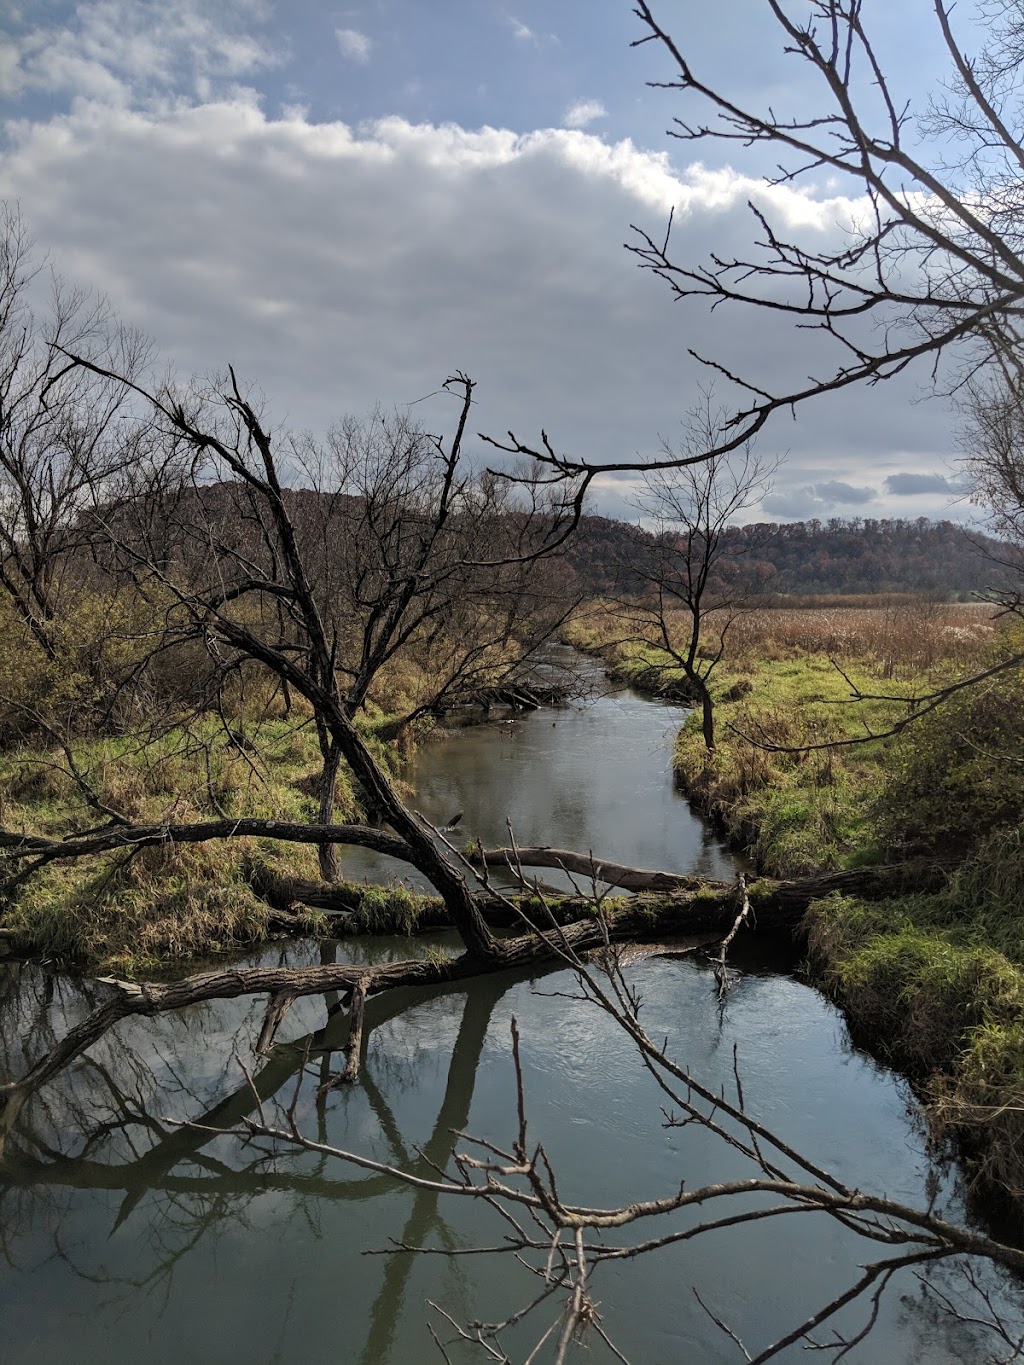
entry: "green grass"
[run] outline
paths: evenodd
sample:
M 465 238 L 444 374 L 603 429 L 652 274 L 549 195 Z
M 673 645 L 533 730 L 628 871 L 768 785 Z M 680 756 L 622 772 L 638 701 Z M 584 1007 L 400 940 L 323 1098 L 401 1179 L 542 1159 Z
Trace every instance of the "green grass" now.
M 358 905 L 352 913 L 354 924 L 359 932 L 369 934 L 386 934 L 411 935 L 416 927 L 418 915 L 418 898 L 404 886 L 397 884 L 364 887 Z
M 702 738 L 699 717 L 691 714 L 678 737 L 673 761 L 679 783 L 701 811 L 718 823 L 733 843 L 748 853 L 760 871 L 777 876 L 796 876 L 878 860 L 878 849 L 873 807 L 886 785 L 886 744 L 875 740 L 851 749 L 823 750 L 810 747 L 886 728 L 905 710 L 899 702 L 875 702 L 849 705 L 850 686 L 824 655 L 809 655 L 797 660 L 744 661 L 724 666 L 717 678 L 716 751 L 709 755 Z M 776 744 L 793 752 L 772 752 Z
M 907 710 L 899 700 L 848 705 L 849 686 L 825 657 L 806 653 L 795 658 L 733 661 L 717 675 L 719 745 L 709 756 L 692 716 L 678 738 L 674 762 L 683 787 L 769 875 L 786 877 L 916 855 L 962 859 L 943 892 L 872 903 L 836 896 L 814 904 L 805 921 L 813 976 L 845 1009 L 856 1038 L 918 1080 L 937 1129 L 956 1138 L 980 1176 L 997 1182 L 1024 1203 L 1024 846 L 1024 674 L 1016 668 L 959 695 L 893 739 L 822 751 L 804 747 L 886 729 Z M 944 675 L 940 672 L 874 688 L 899 695 L 934 688 Z M 990 661 L 1014 645 L 1005 639 L 994 646 Z M 866 663 L 856 680 L 872 690 Z M 769 752 L 773 743 L 791 752 Z
M 156 972 L 174 962 L 215 954 L 264 941 L 272 927 L 273 911 L 253 892 L 246 874 L 249 858 L 281 864 L 294 873 L 313 874 L 316 865 L 306 849 L 303 869 L 293 849 L 266 841 L 240 840 L 187 846 L 168 844 L 149 847 L 132 855 L 123 853 L 51 866 L 27 883 L 9 909 L 4 922 L 28 949 L 63 960 L 95 965 L 127 975 Z M 312 911 L 305 922 L 311 932 L 323 922 Z
M 312 879 L 318 875 L 315 849 L 261 839 L 235 839 L 230 841 L 151 847 L 130 856 L 122 852 L 49 865 L 21 887 L 5 910 L 2 922 L 28 950 L 122 972 L 154 971 L 171 963 L 261 942 L 272 929 L 272 911 L 250 886 L 249 871 L 255 861 L 271 862 L 279 872 Z M 185 730 L 173 729 L 146 746 L 121 736 L 83 741 L 75 746 L 74 760 L 104 803 L 137 823 L 170 823 L 238 816 L 305 822 L 315 818 L 319 751 L 312 725 L 277 718 L 235 723 L 235 743 L 212 721 Z M 63 753 L 23 750 L 0 755 L 0 804 L 4 826 L 53 837 L 102 822 L 70 775 Z M 339 774 L 336 819 L 359 817 L 350 773 Z M 312 930 L 321 922 L 312 912 L 307 923 Z
M 812 975 L 845 1009 L 855 1036 L 921 1082 L 937 1127 L 961 1139 L 980 1174 L 1024 1197 L 1024 928 L 1020 914 L 1020 888 L 1024 881 L 1024 841 L 1018 828 L 990 833 L 952 877 L 944 892 L 873 903 L 836 895 L 813 904 L 806 919 Z

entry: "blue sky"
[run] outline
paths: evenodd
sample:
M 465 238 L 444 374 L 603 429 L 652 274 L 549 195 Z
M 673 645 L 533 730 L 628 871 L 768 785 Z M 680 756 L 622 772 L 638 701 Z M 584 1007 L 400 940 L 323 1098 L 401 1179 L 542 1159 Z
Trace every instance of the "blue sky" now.
M 478 380 L 478 427 L 534 439 L 542 426 L 561 449 L 599 460 L 629 459 L 675 437 L 704 377 L 686 354 L 694 344 L 779 385 L 816 365 L 805 339 L 775 332 L 770 319 L 683 309 L 622 249 L 634 222 L 656 232 L 675 208 L 678 256 L 698 260 L 750 240 L 749 197 L 824 241 L 851 210 L 852 187 L 813 183 L 798 191 L 767 191 L 759 179 L 766 165 L 719 147 L 674 142 L 664 130 L 685 108 L 677 92 L 649 89 L 644 82 L 673 75 L 657 46 L 629 47 L 641 32 L 628 0 L 531 0 L 506 6 L 489 0 L 388 0 L 350 5 L 262 0 L 34 0 L 20 5 L 0 2 L 0 197 L 17 199 L 40 247 L 69 281 L 104 291 L 124 319 L 143 328 L 180 374 L 218 372 L 230 362 L 264 391 L 275 426 L 321 430 L 347 412 L 417 400 L 460 367 Z M 765 432 L 761 451 L 785 456 L 772 493 L 753 517 L 967 515 L 946 487 L 958 442 L 948 406 L 922 396 L 916 379 L 821 403 Z M 698 65 L 751 100 L 804 113 L 815 106 L 795 64 L 782 56 L 761 0 L 733 0 L 715 6 L 668 0 L 656 10 Z M 926 0 L 869 0 L 866 9 L 893 81 L 920 103 L 941 67 Z M 599 480 L 597 509 L 631 516 L 628 479 Z M 430 423 L 446 420 L 443 406 L 420 409 Z

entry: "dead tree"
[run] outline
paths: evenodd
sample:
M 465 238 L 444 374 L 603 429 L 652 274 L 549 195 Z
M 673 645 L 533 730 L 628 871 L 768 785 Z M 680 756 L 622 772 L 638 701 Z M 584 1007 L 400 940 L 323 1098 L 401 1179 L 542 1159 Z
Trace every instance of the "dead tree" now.
M 786 186 L 831 176 L 839 193 L 865 197 L 866 209 L 831 242 L 814 233 L 800 238 L 773 220 L 769 206 L 751 202 L 751 245 L 745 253 L 699 261 L 681 259 L 671 229 L 637 229 L 632 249 L 639 266 L 663 280 L 675 298 L 693 307 L 764 313 L 781 326 L 813 332 L 819 344 L 821 377 L 794 376 L 792 384 L 770 392 L 758 375 L 737 372 L 725 358 L 690 352 L 717 380 L 739 392 L 711 447 L 720 454 L 740 449 L 777 415 L 859 385 L 873 385 L 919 366 L 924 383 L 954 388 L 985 369 L 999 352 L 1019 371 L 1024 288 L 1019 181 L 1024 158 L 1024 128 L 1019 97 L 1024 79 L 1024 46 L 1017 5 L 996 0 L 980 7 L 988 22 L 977 53 L 966 52 L 947 0 L 932 0 L 933 23 L 948 64 L 930 84 L 935 93 L 918 109 L 882 67 L 865 8 L 854 0 L 764 0 L 761 9 L 778 37 L 778 87 L 785 88 L 793 64 L 810 77 L 812 91 L 801 113 L 789 115 L 777 104 L 753 105 L 728 62 L 711 76 L 689 56 L 686 41 L 660 20 L 658 4 L 637 0 L 634 9 L 642 30 L 633 45 L 654 44 L 667 60 L 667 71 L 653 86 L 677 94 L 680 110 L 667 134 L 689 146 L 723 146 L 732 161 L 751 148 L 757 175 L 766 161 L 773 168 L 765 184 Z M 558 453 L 549 441 L 533 447 L 513 437 L 501 447 L 533 455 L 554 477 L 596 475 L 597 464 Z M 601 468 L 644 474 L 653 466 L 682 469 L 711 451 L 696 455 L 676 451 L 655 460 L 617 460 Z
M 465 474 L 462 447 L 474 386 L 464 374 L 452 377 L 447 386 L 458 398 L 458 422 L 451 442 L 403 427 L 404 463 L 376 445 L 357 466 L 364 486 L 350 492 L 340 475 L 329 486 L 315 479 L 307 497 L 284 487 L 279 460 L 295 456 L 313 473 L 325 464 L 322 452 L 276 440 L 231 373 L 223 390 L 149 390 L 96 361 L 67 351 L 55 382 L 84 373 L 121 387 L 139 406 L 139 419 L 162 443 L 163 456 L 135 497 L 93 513 L 142 597 L 164 604 L 165 641 L 201 641 L 216 669 L 256 668 L 310 707 L 325 760 L 320 807 L 331 835 L 320 839 L 323 871 L 331 876 L 335 844 L 366 841 L 361 826 L 331 826 L 334 779 L 343 760 L 362 790 L 365 805 L 391 827 L 390 851 L 418 869 L 441 894 L 472 957 L 487 960 L 499 952 L 457 865 L 426 823 L 405 804 L 361 733 L 357 718 L 376 676 L 403 649 L 450 641 L 435 700 L 492 657 L 506 669 L 518 646 L 513 631 L 527 599 L 526 575 L 558 549 L 575 522 L 556 507 L 517 507 L 496 498 L 495 485 Z M 548 636 L 566 608 L 536 610 L 527 653 Z M 371 518 L 375 529 L 339 575 L 342 541 Z M 462 612 L 482 618 L 487 603 L 494 618 L 472 633 Z M 384 485 L 378 496 L 367 484 L 373 473 Z
M 348 417 L 321 443 L 306 439 L 294 452 L 300 462 L 302 486 L 287 497 L 299 545 L 315 581 L 347 710 L 358 715 L 388 669 L 410 667 L 424 680 L 418 697 L 387 725 L 392 737 L 424 715 L 437 714 L 487 685 L 509 685 L 526 675 L 575 605 L 553 565 L 561 539 L 558 509 L 526 490 L 525 495 L 469 466 L 463 445 L 473 398 L 473 382 L 460 374 L 447 383 L 460 408 L 450 443 L 426 430 L 404 413 L 376 411 L 363 421 Z M 333 817 L 333 794 L 341 753 L 321 729 L 323 767 L 318 821 L 329 824 Z M 332 846 L 324 846 L 321 862 L 325 878 L 338 876 Z

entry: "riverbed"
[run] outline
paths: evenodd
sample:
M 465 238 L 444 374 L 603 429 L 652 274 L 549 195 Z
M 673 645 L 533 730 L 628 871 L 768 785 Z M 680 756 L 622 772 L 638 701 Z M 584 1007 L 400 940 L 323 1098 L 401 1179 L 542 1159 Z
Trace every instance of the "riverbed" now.
M 500 1245 L 504 1226 L 493 1212 L 408 1189 L 320 1154 L 275 1150 L 208 1131 L 237 1125 L 262 1099 L 269 1117 L 290 1104 L 305 1070 L 295 1114 L 307 1135 L 425 1174 L 449 1158 L 454 1130 L 508 1145 L 516 1121 L 509 1027 L 519 1021 L 531 1140 L 544 1142 L 565 1198 L 612 1205 L 751 1172 L 738 1155 L 701 1129 L 666 1127 L 661 1096 L 615 1023 L 576 999 L 569 973 L 494 977 L 370 1002 L 368 1051 L 358 1086 L 314 1093 L 338 1066 L 347 1026 L 340 1013 L 325 1028 L 324 1000 L 298 1001 L 271 1056 L 253 1057 L 263 1005 L 235 1000 L 123 1025 L 27 1105 L 0 1164 L 0 1358 L 32 1365 L 147 1360 L 147 1365 L 442 1361 L 426 1329 L 452 1334 L 428 1300 L 461 1321 L 504 1316 L 533 1297 L 536 1282 L 508 1256 L 362 1255 L 400 1243 L 441 1250 Z M 963 1216 L 955 1169 L 937 1169 L 929 1158 L 920 1112 L 906 1083 L 855 1049 L 834 1007 L 789 973 L 787 959 L 755 941 L 737 961 L 744 973 L 720 1007 L 708 962 L 699 955 L 638 961 L 627 972 L 644 997 L 643 1021 L 705 1084 L 733 1093 L 737 1066 L 750 1110 L 846 1182 Z M 460 837 L 505 843 L 507 816 L 519 840 L 587 850 L 634 864 L 728 878 L 733 862 L 672 789 L 670 751 L 681 708 L 611 691 L 585 707 L 558 709 L 461 732 L 422 751 L 412 772 L 418 808 L 439 824 L 461 810 Z M 633 1365 L 742 1361 L 742 1354 L 693 1297 L 692 1287 L 753 1353 L 856 1278 L 871 1250 L 835 1221 L 804 1216 L 759 1222 L 599 1271 L 594 1287 L 604 1328 Z M 35 964 L 0 965 L 0 1072 L 17 1072 L 98 998 L 100 989 Z M 911 1276 L 886 1296 L 873 1334 L 845 1359 L 863 1362 L 973 1362 L 990 1358 L 985 1339 L 947 1318 Z M 402 958 L 425 945 L 398 939 L 277 945 L 249 959 L 269 963 Z M 552 1317 L 543 1313 L 503 1339 L 513 1360 L 521 1360 Z M 995 1303 L 1017 1321 L 1022 1314 L 1017 1286 L 991 1275 Z M 360 856 L 346 863 L 346 875 L 389 875 Z M 595 1336 L 584 1359 L 615 1359 Z M 465 1346 L 448 1348 L 453 1362 L 484 1358 Z M 839 1320 L 848 1331 L 864 1322 L 864 1309 Z M 940 1271 L 939 1286 L 955 1294 L 958 1283 Z M 799 1346 L 780 1359 L 806 1360 Z

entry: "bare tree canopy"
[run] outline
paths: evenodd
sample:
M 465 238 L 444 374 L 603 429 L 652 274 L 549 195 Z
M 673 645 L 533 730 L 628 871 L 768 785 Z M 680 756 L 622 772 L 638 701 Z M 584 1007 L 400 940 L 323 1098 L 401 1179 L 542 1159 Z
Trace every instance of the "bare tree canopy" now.
M 810 113 L 790 115 L 776 105 L 750 105 L 738 81 L 710 76 L 691 59 L 685 37 L 674 32 L 660 5 L 640 2 L 633 8 L 644 32 L 632 45 L 656 44 L 670 69 L 653 87 L 677 93 L 680 107 L 668 135 L 696 147 L 708 142 L 776 164 L 769 185 L 812 184 L 823 176 L 857 202 L 834 247 L 817 232 L 800 236 L 774 222 L 766 206 L 750 202 L 752 238 L 748 252 L 696 262 L 681 259 L 670 221 L 665 230 L 637 227 L 631 249 L 641 267 L 663 279 L 675 298 L 691 306 L 763 311 L 819 338 L 820 371 L 776 390 L 693 347 L 689 354 L 741 394 L 717 429 L 709 449 L 724 452 L 741 448 L 776 414 L 859 384 L 874 385 L 923 363 L 923 381 L 956 390 L 998 357 L 1016 373 L 1020 365 L 1020 322 L 1024 292 L 1019 183 L 1024 159 L 1020 98 L 1024 44 L 1017 0 L 982 0 L 976 8 L 982 25 L 970 28 L 945 0 L 933 0 L 932 17 L 948 62 L 942 84 L 923 107 L 914 106 L 899 81 L 883 68 L 867 11 L 859 0 L 763 1 L 778 37 L 780 87 L 795 63 L 811 78 Z M 587 460 L 558 454 L 549 441 L 530 447 L 514 438 L 503 448 L 527 451 L 558 475 L 596 472 Z M 682 467 L 708 454 L 678 451 L 650 460 L 617 460 L 602 467 L 624 471 Z
M 649 665 L 656 670 L 682 669 L 693 701 L 701 707 L 704 742 L 709 752 L 715 749 L 714 702 L 709 679 L 722 658 L 730 628 L 764 585 L 764 574 L 753 582 L 741 563 L 762 546 L 752 539 L 740 542 L 726 535 L 730 523 L 770 491 L 770 479 L 778 462 L 758 454 L 751 441 L 740 450 L 726 453 L 714 451 L 715 434 L 725 418 L 714 407 L 710 390 L 689 415 L 677 447 L 664 440 L 662 448 L 667 457 L 712 451 L 701 463 L 670 469 L 663 466 L 646 472 L 636 506 L 655 525 L 654 543 L 638 538 L 636 566 L 646 581 L 646 591 L 620 609 L 632 633 L 629 642 L 654 648 L 658 661 Z

